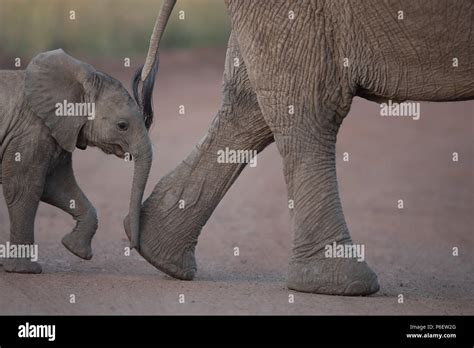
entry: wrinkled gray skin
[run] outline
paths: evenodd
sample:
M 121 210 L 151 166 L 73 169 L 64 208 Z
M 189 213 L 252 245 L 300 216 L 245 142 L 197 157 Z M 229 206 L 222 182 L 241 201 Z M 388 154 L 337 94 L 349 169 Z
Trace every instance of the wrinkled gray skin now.
M 333 242 L 351 244 L 352 240 L 343 215 L 336 178 L 335 149 L 338 130 L 350 109 L 353 97 L 358 96 L 375 101 L 395 100 L 456 101 L 474 99 L 474 50 L 473 29 L 474 3 L 470 0 L 337 1 L 227 0 L 232 26 L 224 73 L 222 105 L 204 138 L 180 165 L 159 181 L 150 197 L 144 203 L 141 214 L 141 255 L 158 269 L 176 278 L 191 280 L 197 271 L 194 252 L 200 231 L 226 192 L 244 168 L 244 164 L 222 164 L 217 162 L 217 150 L 225 148 L 262 151 L 267 145 L 275 141 L 284 163 L 284 174 L 288 190 L 288 198 L 295 201 L 291 219 L 294 236 L 292 257 L 289 268 L 288 287 L 298 291 L 338 295 L 369 295 L 379 290 L 377 276 L 366 263 L 346 258 L 324 258 L 324 246 Z M 404 21 L 397 20 L 398 10 L 404 10 Z M 295 115 L 288 114 L 288 105 L 294 105 Z M 186 202 L 185 209 L 180 209 L 178 203 L 181 198 Z M 295 20 L 288 19 L 288 11 L 295 11 Z M 233 67 L 234 58 L 240 58 L 240 67 Z M 451 66 L 455 57 L 460 61 L 457 68 Z M 349 67 L 342 65 L 347 56 Z
M 9 212 L 11 227 L 10 242 L 16 244 L 34 244 L 34 221 L 38 204 L 42 201 L 57 207 L 70 214 L 77 222 L 74 230 L 62 239 L 64 246 L 77 256 L 87 260 L 92 257 L 91 240 L 97 229 L 97 216 L 94 208 L 76 182 L 72 167 L 72 153 L 76 147 L 84 149 L 88 146 L 96 146 L 106 153 L 123 158 L 129 152 L 135 160 L 135 169 L 130 207 L 131 224 L 138 224 L 139 211 L 152 160 L 151 145 L 142 115 L 137 105 L 120 82 L 69 56 L 60 49 L 39 54 L 31 62 L 25 71 L 0 70 L 0 179 Z M 85 117 L 60 117 L 55 114 L 55 105 L 64 102 L 95 102 L 95 120 L 89 120 Z M 40 273 L 42 269 L 39 263 L 26 259 L 12 259 L 1 260 L 7 272 Z M 70 205 L 71 200 L 75 200 L 75 207 Z M 18 153 L 22 159 L 16 162 Z

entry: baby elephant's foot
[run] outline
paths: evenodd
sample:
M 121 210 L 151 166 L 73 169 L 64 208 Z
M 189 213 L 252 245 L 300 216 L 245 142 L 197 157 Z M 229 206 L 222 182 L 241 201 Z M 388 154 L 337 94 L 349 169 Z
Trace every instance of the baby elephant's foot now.
M 62 244 L 71 252 L 82 259 L 89 260 L 92 258 L 93 254 L 91 245 L 92 239 L 96 231 L 98 226 L 98 222 L 97 215 L 95 209 L 91 208 L 87 213 L 81 216 L 72 232 L 64 236 L 62 240 Z
M 31 261 L 30 259 L 20 258 L 8 258 L 3 261 L 3 266 L 6 272 L 15 273 L 23 273 L 38 274 L 42 272 L 42 268 L 40 264 L 36 262 Z
M 74 231 L 62 237 L 62 244 L 71 252 L 75 255 L 81 258 L 86 260 L 90 260 L 93 255 L 91 245 L 91 239 L 86 237 L 83 235 L 75 231 Z
M 376 275 L 364 261 L 360 262 L 353 258 L 326 258 L 322 257 L 308 262 L 292 262 L 290 265 L 289 275 L 287 283 L 289 288 L 298 291 L 332 295 L 361 296 L 373 294 L 379 290 L 379 283 Z

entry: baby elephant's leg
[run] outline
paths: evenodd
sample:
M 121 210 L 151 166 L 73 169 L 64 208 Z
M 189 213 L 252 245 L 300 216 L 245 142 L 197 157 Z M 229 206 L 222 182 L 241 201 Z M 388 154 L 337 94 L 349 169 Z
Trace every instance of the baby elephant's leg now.
M 62 242 L 65 247 L 74 254 L 79 257 L 88 260 L 92 258 L 92 254 L 91 241 L 97 229 L 98 225 L 97 215 L 95 209 L 89 201 L 78 185 L 75 179 L 72 167 L 72 158 L 70 153 L 64 153 L 61 158 L 59 164 L 56 166 L 51 175 L 47 176 L 45 187 L 41 200 L 46 203 L 50 204 L 57 207 L 70 214 L 77 222 L 75 227 L 72 232 L 63 237 Z
M 48 166 L 44 164 L 49 160 L 43 156 L 37 151 L 33 151 L 19 141 L 13 140 L 4 153 L 2 165 L 2 183 L 5 199 L 8 209 L 10 221 L 10 256 L 3 261 L 4 269 L 8 272 L 23 273 L 42 273 L 42 266 L 36 262 L 38 257 L 37 250 L 34 244 L 34 225 L 35 217 L 43 189 L 46 173 Z M 15 249 L 17 254 L 12 254 Z

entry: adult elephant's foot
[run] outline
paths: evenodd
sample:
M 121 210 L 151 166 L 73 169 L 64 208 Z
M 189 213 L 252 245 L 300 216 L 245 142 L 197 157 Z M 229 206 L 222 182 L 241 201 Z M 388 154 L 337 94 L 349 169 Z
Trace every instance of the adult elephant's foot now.
M 3 261 L 3 266 L 6 272 L 15 273 L 21 273 L 38 274 L 42 272 L 42 267 L 38 262 L 34 262 L 29 259 L 21 258 L 8 258 Z
M 289 274 L 287 284 L 289 288 L 297 291 L 314 293 L 332 295 L 361 296 L 373 294 L 379 290 L 379 285 L 377 276 L 370 268 L 365 261 L 360 262 L 353 258 L 325 258 L 324 256 L 307 262 L 297 262 L 293 261 L 290 265 Z
M 140 246 L 138 253 L 159 270 L 172 277 L 183 280 L 192 280 L 197 270 L 194 253 L 195 243 L 183 243 L 183 240 L 173 238 L 173 234 L 166 233 L 163 229 L 159 228 L 164 225 L 152 223 L 151 219 L 141 216 L 140 223 Z M 129 217 L 128 215 L 124 221 L 124 228 L 129 240 L 131 239 Z

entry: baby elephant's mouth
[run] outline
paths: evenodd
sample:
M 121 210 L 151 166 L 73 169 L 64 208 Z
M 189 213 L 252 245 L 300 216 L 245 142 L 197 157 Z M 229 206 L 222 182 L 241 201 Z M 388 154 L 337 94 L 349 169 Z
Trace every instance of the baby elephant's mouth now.
M 123 149 L 120 145 L 116 144 L 102 144 L 100 147 L 101 150 L 108 155 L 113 154 L 120 158 L 124 159 L 127 154 L 127 152 L 123 150 Z
M 124 159 L 126 154 L 126 153 L 122 148 L 120 145 L 113 145 L 114 150 L 114 154 L 120 158 Z

